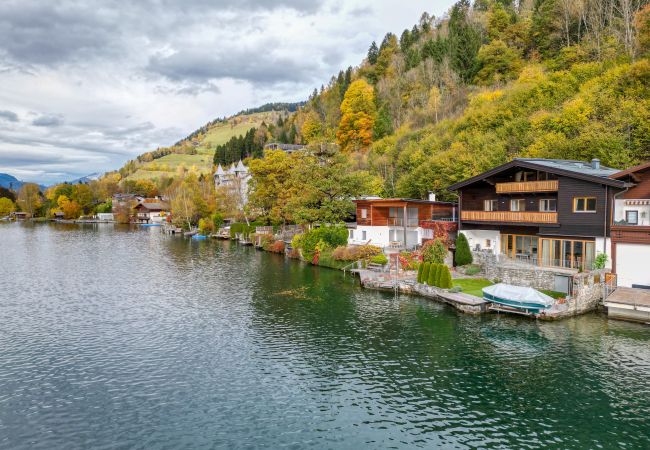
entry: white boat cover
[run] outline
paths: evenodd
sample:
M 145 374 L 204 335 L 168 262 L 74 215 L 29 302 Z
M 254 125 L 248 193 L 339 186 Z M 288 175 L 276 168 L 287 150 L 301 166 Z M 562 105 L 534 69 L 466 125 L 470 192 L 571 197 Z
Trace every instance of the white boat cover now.
M 516 286 L 503 283 L 499 283 L 482 289 L 482 291 L 492 296 L 503 299 L 531 305 L 538 305 L 544 307 L 551 307 L 555 302 L 553 298 L 533 288 L 527 287 Z

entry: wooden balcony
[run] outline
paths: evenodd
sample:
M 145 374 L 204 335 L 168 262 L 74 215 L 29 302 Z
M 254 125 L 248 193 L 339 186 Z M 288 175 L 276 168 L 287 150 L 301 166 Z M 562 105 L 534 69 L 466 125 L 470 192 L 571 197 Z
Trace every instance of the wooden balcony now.
M 514 223 L 554 224 L 557 224 L 557 212 L 532 212 L 494 211 L 461 211 L 461 220 L 466 221 L 491 222 Z
M 611 230 L 611 237 L 613 242 L 622 243 L 650 244 L 650 226 L 626 225 L 612 225 Z
M 548 180 L 544 181 L 517 182 L 501 183 L 496 183 L 496 192 L 499 194 L 524 193 L 549 192 L 554 192 L 558 191 L 559 184 L 558 180 Z

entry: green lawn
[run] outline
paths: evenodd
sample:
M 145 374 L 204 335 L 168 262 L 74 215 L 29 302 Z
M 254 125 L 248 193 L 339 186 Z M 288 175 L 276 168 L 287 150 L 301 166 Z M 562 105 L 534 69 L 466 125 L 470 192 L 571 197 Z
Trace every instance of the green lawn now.
M 567 294 L 555 291 L 549 290 L 541 290 L 539 291 L 555 299 L 564 298 L 568 295 Z
M 486 279 L 480 278 L 467 278 L 463 279 L 453 279 L 453 286 L 457 286 L 461 288 L 463 293 L 483 298 L 482 288 L 492 285 L 493 283 Z

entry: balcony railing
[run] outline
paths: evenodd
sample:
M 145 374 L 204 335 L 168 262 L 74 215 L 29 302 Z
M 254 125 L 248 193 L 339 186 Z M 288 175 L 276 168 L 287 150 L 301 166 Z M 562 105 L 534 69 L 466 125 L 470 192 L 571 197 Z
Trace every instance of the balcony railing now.
M 535 212 L 495 211 L 461 211 L 461 220 L 466 221 L 497 222 L 518 223 L 532 223 L 553 224 L 557 223 L 557 212 Z
M 496 183 L 496 192 L 500 194 L 517 193 L 551 192 L 555 192 L 558 191 L 559 184 L 558 180 L 547 180 L 543 181 L 518 182 L 500 183 Z
M 389 217 L 388 220 L 388 225 L 391 226 L 404 226 L 404 219 L 402 218 Z M 406 222 L 406 226 L 409 227 L 418 227 L 419 225 L 419 220 L 415 218 L 409 218 Z

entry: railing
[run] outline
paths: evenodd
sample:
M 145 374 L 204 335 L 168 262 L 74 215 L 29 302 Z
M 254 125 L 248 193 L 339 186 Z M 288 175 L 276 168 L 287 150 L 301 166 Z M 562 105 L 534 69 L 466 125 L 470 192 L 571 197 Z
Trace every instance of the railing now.
M 501 264 L 513 264 L 527 266 L 543 267 L 563 269 L 593 270 L 593 263 L 589 264 L 582 260 L 572 259 L 574 260 L 564 259 L 542 259 L 541 264 L 538 255 L 531 255 L 523 254 L 517 255 L 513 258 L 507 255 L 500 254 L 495 255 L 496 261 Z
M 391 226 L 404 226 L 404 219 L 402 218 L 389 217 L 388 220 L 388 225 Z M 413 219 L 409 218 L 406 222 L 406 226 L 409 227 L 418 227 L 419 225 L 419 220 L 417 219 Z
M 543 181 L 518 182 L 500 183 L 496 183 L 496 192 L 500 194 L 515 193 L 544 192 L 554 192 L 559 190 L 559 184 L 558 180 L 547 180 Z
M 557 212 L 524 212 L 502 211 L 461 211 L 461 219 L 467 221 L 505 222 L 522 223 L 548 223 L 552 224 L 557 223 Z

